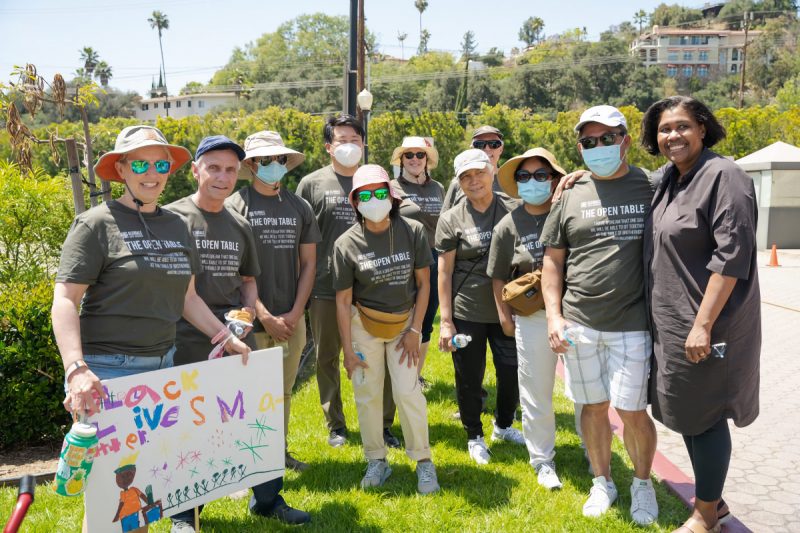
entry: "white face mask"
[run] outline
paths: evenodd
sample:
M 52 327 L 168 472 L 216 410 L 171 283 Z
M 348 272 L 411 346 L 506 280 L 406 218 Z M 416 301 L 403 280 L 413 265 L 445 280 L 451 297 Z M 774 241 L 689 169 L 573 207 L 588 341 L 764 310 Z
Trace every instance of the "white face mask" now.
M 373 198 L 366 202 L 359 202 L 357 208 L 360 214 L 370 221 L 377 223 L 383 221 L 390 213 L 392 206 L 391 198 L 387 198 L 383 200 L 378 200 L 377 198 Z
M 357 166 L 361 159 L 362 155 L 362 148 L 353 143 L 346 143 L 338 146 L 334 149 L 333 156 L 339 164 L 347 168 L 351 168 Z

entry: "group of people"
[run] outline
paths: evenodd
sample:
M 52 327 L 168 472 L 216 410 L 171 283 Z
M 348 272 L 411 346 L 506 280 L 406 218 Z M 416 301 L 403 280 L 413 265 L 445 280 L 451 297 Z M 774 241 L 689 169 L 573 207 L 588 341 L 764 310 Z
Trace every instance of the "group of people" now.
M 207 359 L 211 338 L 226 338 L 225 351 L 247 355 L 252 348 L 283 347 L 285 430 L 288 435 L 291 396 L 306 335 L 304 311 L 308 309 L 317 362 L 317 383 L 330 446 L 339 448 L 350 438 L 342 406 L 340 358 L 352 383 L 366 465 L 362 488 L 381 486 L 391 474 L 386 448 L 402 446 L 390 428 L 398 412 L 407 456 L 417 463 L 418 492 L 429 495 L 440 489 L 431 451 L 422 370 L 438 308 L 440 319 L 439 350 L 452 353 L 459 418 L 466 433 L 466 452 L 479 466 L 492 460 L 481 419 L 487 397 L 483 387 L 488 343 L 496 372 L 496 402 L 490 440 L 526 445 L 539 485 L 552 490 L 562 486 L 556 469 L 555 422 L 552 398 L 558 357 L 564 362 L 567 395 L 575 404 L 576 422 L 594 477 L 583 515 L 602 516 L 618 497 L 610 472 L 611 434 L 607 408 L 614 406 L 625 424 L 625 445 L 634 467 L 630 512 L 635 523 L 649 525 L 658 519 L 658 504 L 649 474 L 656 447 L 655 427 L 645 408 L 651 402 L 653 417 L 684 436 L 697 480 L 695 510 L 680 531 L 717 531 L 730 512 L 721 497 L 731 452 L 728 418 L 743 427 L 757 417 L 760 328 L 755 242 L 756 206 L 752 180 L 738 167 L 709 149 L 726 134 L 706 105 L 686 97 L 672 97 L 656 103 L 644 114 L 641 144 L 652 154 L 662 153 L 669 163 L 650 174 L 626 162 L 632 141 L 622 112 L 606 105 L 586 109 L 575 128 L 577 148 L 588 170 L 568 173 L 545 147 L 535 147 L 500 164 L 504 134 L 490 125 L 474 130 L 469 148 L 456 156 L 448 192 L 430 176 L 440 157 L 430 138 L 405 137 L 388 162 L 400 171 L 393 180 L 381 165 L 361 164 L 364 132 L 359 120 L 346 114 L 328 119 L 323 133 L 330 164 L 300 179 L 295 193 L 286 188 L 284 176 L 303 162 L 304 155 L 286 146 L 278 132 L 261 131 L 247 137 L 243 146 L 221 135 L 201 140 L 191 165 L 198 191 L 163 208 L 157 202 L 169 176 L 193 158 L 185 148 L 171 145 L 154 126 L 129 126 L 120 133 L 114 150 L 102 156 L 94 169 L 101 178 L 124 182 L 124 196 L 78 215 L 65 241 L 55 287 L 52 322 L 65 368 L 66 408 L 74 412 L 97 410 L 92 394 L 104 395 L 100 380 Z M 293 525 L 310 521 L 310 514 L 289 506 L 281 497 L 282 477 L 254 487 L 249 510 Z M 241 339 L 227 335 L 224 314 L 242 308 L 255 316 L 253 331 Z M 193 531 L 192 510 L 173 517 L 173 531 Z M 507 286 L 525 284 L 524 305 L 506 295 Z M 285 450 L 286 467 L 300 471 L 309 467 Z M 522 432 L 513 427 L 516 409 L 522 407 Z M 252 183 L 234 192 L 240 177 Z

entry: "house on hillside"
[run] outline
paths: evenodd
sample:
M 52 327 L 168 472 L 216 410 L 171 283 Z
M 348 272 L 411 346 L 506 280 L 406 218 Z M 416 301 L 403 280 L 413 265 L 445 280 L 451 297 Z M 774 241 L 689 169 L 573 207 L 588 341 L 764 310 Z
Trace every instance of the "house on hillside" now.
M 646 66 L 656 66 L 663 69 L 668 76 L 675 78 L 690 78 L 711 79 L 740 72 L 742 67 L 745 32 L 741 30 L 697 29 L 688 29 L 673 27 L 661 27 L 654 25 L 651 30 L 637 37 L 630 45 L 630 52 Z M 763 32 L 749 30 L 747 42 L 751 42 Z
M 158 116 L 168 116 L 176 118 L 181 118 L 193 115 L 204 115 L 214 108 L 231 104 L 236 102 L 237 98 L 236 93 L 197 93 L 182 95 L 168 95 L 144 98 L 139 102 L 134 114 L 138 120 L 146 122 L 154 122 Z

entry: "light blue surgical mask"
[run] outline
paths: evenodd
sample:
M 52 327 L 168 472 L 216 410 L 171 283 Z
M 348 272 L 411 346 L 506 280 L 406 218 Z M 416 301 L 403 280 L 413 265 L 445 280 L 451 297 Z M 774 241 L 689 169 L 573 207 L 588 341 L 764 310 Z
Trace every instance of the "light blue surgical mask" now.
M 621 143 L 609 146 L 600 146 L 589 149 L 583 149 L 582 156 L 585 163 L 591 172 L 599 177 L 607 177 L 611 176 L 618 170 L 622 163 L 621 154 Z
M 258 165 L 257 176 L 259 180 L 267 184 L 275 184 L 281 180 L 287 172 L 286 166 L 281 164 L 276 161 L 272 161 L 267 166 Z
M 548 201 L 552 195 L 551 189 L 552 181 L 538 182 L 531 178 L 528 182 L 517 182 L 518 193 L 521 199 L 526 203 L 533 205 L 541 205 Z

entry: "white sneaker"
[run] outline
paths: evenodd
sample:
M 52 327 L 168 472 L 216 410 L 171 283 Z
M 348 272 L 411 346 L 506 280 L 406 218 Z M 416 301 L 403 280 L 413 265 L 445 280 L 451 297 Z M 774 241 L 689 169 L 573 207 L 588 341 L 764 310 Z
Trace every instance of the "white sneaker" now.
M 418 492 L 422 494 L 430 494 L 439 491 L 440 489 L 434 464 L 430 461 L 426 461 L 417 463 L 416 471 L 418 479 Z
M 618 492 L 613 481 L 606 481 L 605 476 L 598 476 L 593 479 L 593 485 L 590 491 L 589 497 L 583 507 L 583 515 L 589 517 L 599 517 L 607 511 L 617 498 Z
M 545 463 L 541 463 L 535 466 L 535 470 L 537 473 L 537 480 L 539 485 L 549 490 L 559 489 L 563 486 L 556 472 L 555 465 L 552 461 Z
M 361 488 L 364 489 L 371 487 L 378 487 L 384 484 L 385 480 L 391 475 L 392 471 L 388 464 L 389 463 L 385 460 L 369 460 L 366 472 L 361 482 Z
M 478 464 L 488 464 L 490 459 L 488 448 L 482 436 L 468 440 L 468 449 L 470 457 Z
M 657 520 L 659 511 L 655 492 L 650 479 L 644 480 L 633 477 L 633 482 L 630 488 L 631 496 L 631 505 L 630 510 L 632 518 L 638 525 L 645 526 L 653 524 Z
M 521 445 L 525 445 L 525 439 L 521 432 L 512 426 L 502 429 L 498 427 L 494 422 L 493 425 L 493 430 L 491 438 L 492 441 L 506 441 Z

